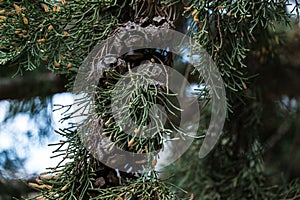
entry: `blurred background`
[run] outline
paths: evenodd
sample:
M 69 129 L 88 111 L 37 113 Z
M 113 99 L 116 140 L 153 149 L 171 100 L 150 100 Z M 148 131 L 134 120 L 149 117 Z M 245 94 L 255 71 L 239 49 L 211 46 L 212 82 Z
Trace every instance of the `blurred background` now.
M 73 98 L 71 94 L 65 92 L 65 86 L 66 82 L 65 78 L 57 76 L 46 71 L 24 72 L 22 75 L 14 76 L 16 69 L 6 69 L 2 68 L 0 71 L 0 162 L 0 199 L 10 199 L 13 197 L 20 197 L 30 191 L 24 183 L 31 179 L 35 179 L 38 174 L 47 170 L 48 167 L 55 167 L 61 159 L 59 158 L 50 158 L 55 147 L 47 146 L 50 144 L 56 143 L 63 139 L 59 134 L 55 134 L 54 129 L 62 128 L 67 124 L 59 123 L 63 110 L 53 112 L 56 104 L 63 105 L 69 105 L 73 103 Z

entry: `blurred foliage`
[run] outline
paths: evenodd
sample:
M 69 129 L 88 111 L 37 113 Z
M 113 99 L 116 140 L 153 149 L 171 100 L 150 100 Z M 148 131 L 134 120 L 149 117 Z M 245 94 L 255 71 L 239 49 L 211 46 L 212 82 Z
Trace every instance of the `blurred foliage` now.
M 262 155 L 262 146 L 257 140 L 246 153 L 235 153 L 235 143 L 231 138 L 229 134 L 226 134 L 218 146 L 209 157 L 197 162 L 198 157 L 196 152 L 199 147 L 199 143 L 194 144 L 184 156 L 171 166 L 168 167 L 165 171 L 165 175 L 169 175 L 173 174 L 172 180 L 180 187 L 194 194 L 197 199 L 297 199 L 299 196 L 299 189 L 300 185 L 299 181 L 286 182 L 282 180 L 277 184 L 272 181 L 274 175 L 266 175 Z M 280 176 L 278 174 L 274 176 Z

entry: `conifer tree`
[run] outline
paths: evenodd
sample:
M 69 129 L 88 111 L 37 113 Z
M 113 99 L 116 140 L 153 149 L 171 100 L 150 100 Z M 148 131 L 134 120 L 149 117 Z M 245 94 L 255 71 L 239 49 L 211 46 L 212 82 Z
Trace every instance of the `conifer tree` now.
M 89 66 L 91 62 L 100 63 L 93 49 L 100 43 L 123 31 L 153 27 L 174 30 L 186 34 L 205 49 L 221 75 L 226 93 L 226 107 L 227 115 L 222 135 L 215 148 L 203 159 L 199 159 L 199 151 L 204 137 L 195 137 L 193 143 L 184 156 L 161 172 L 152 169 L 157 164 L 155 155 L 149 156 L 150 170 L 143 173 L 120 171 L 109 166 L 99 160 L 90 141 L 98 147 L 98 143 L 108 139 L 122 150 L 138 154 L 162 150 L 164 146 L 164 134 L 171 135 L 179 127 L 176 113 L 182 109 L 174 98 L 177 94 L 170 93 L 163 82 L 143 82 L 143 88 L 135 87 L 135 81 L 122 85 L 117 84 L 127 73 L 136 78 L 140 76 L 156 76 L 155 71 L 133 71 L 133 68 L 143 64 L 150 66 L 154 64 L 163 64 L 179 71 L 192 83 L 198 84 L 198 89 L 206 80 L 189 64 L 185 63 L 166 49 L 147 48 L 136 50 L 129 50 L 118 58 L 106 57 L 104 61 L 108 68 L 100 70 L 100 78 L 96 84 L 83 86 L 95 88 L 94 101 L 95 116 L 87 116 L 89 124 L 70 123 L 70 127 L 57 130 L 55 134 L 61 134 L 66 140 L 51 145 L 58 146 L 53 155 L 61 157 L 61 161 L 57 166 L 49 167 L 49 171 L 38 176 L 35 182 L 28 185 L 40 192 L 34 199 L 178 199 L 296 199 L 300 194 L 300 186 L 297 180 L 281 187 L 271 180 L 264 168 L 262 155 L 266 147 L 260 136 L 262 111 L 265 105 L 261 97 L 261 88 L 257 84 L 255 66 L 264 67 L 269 64 L 280 62 L 278 49 L 285 41 L 284 33 L 278 27 L 288 27 L 294 18 L 286 10 L 289 1 L 285 0 L 234 0 L 122 0 L 63 0 L 59 1 L 35 0 L 22 0 L 18 1 L 2 0 L 0 4 L 0 54 L 2 67 L 17 68 L 17 73 L 45 68 L 57 74 L 66 76 L 69 81 L 66 87 L 71 93 L 79 73 L 91 74 L 80 70 L 82 66 Z M 119 126 L 112 112 L 112 97 L 119 86 L 123 93 L 116 97 L 122 100 L 131 95 L 128 118 L 133 119 L 134 123 L 141 126 L 129 131 L 135 133 L 129 136 Z M 205 136 L 210 117 L 217 111 L 211 110 L 212 104 L 211 86 L 196 92 L 201 108 L 201 121 L 197 133 Z M 73 120 L 82 112 L 73 108 L 84 109 L 85 105 L 83 100 L 76 105 L 56 107 L 65 111 L 62 121 Z M 160 124 L 152 113 L 151 106 L 157 103 L 163 105 L 167 114 L 165 124 Z M 142 126 L 156 122 L 156 129 L 148 139 L 137 137 Z M 115 159 L 109 156 L 110 161 L 118 165 L 126 166 L 130 160 Z M 97 134 L 81 138 L 90 131 Z M 298 11 L 299 5 L 297 1 L 294 9 Z M 167 68 L 165 72 L 157 73 L 167 75 Z M 144 166 L 142 161 L 139 166 Z M 120 43 L 124 42 L 121 37 Z

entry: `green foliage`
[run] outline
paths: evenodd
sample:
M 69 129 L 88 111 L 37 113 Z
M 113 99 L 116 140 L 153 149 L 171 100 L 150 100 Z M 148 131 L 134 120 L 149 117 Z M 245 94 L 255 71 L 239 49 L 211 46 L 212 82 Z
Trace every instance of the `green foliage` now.
M 271 181 L 272 177 L 267 175 L 264 171 L 264 165 L 262 157 L 262 146 L 256 141 L 247 152 L 241 153 L 235 153 L 235 143 L 227 134 L 222 140 L 220 144 L 213 152 L 210 156 L 201 161 L 194 161 L 198 159 L 196 152 L 199 147 L 199 142 L 191 147 L 187 153 L 172 166 L 168 167 L 165 172 L 165 175 L 175 174 L 172 179 L 175 184 L 194 194 L 196 199 L 281 199 L 287 199 L 299 195 L 299 182 L 295 181 L 289 184 L 284 184 L 276 185 Z
M 35 0 L 24 0 L 19 2 L 9 1 L 0 1 L 1 38 L 0 55 L 0 64 L 7 67 L 18 66 L 19 70 L 32 70 L 44 66 L 49 70 L 68 75 L 72 84 L 79 67 L 93 47 L 114 32 L 124 22 L 132 20 L 144 26 L 155 23 L 153 18 L 159 16 L 164 17 L 167 23 L 172 27 L 173 20 L 183 16 L 187 18 L 189 34 L 208 51 L 218 66 L 227 89 L 227 96 L 231 105 L 231 112 L 224 130 L 225 135 L 221 142 L 209 157 L 201 161 L 197 159 L 198 148 L 201 142 L 197 142 L 186 154 L 164 177 L 175 173 L 175 177 L 167 181 L 160 178 L 156 172 L 144 174 L 119 173 L 100 162 L 85 148 L 80 136 L 86 134 L 84 129 L 78 130 L 78 124 L 72 124 L 67 128 L 56 131 L 67 139 L 57 144 L 56 156 L 61 156 L 63 161 L 54 168 L 50 168 L 46 175 L 40 175 L 35 182 L 29 184 L 40 192 L 38 198 L 59 199 L 177 199 L 178 188 L 171 186 L 171 181 L 188 191 L 194 193 L 189 199 L 258 199 L 295 198 L 299 197 L 299 185 L 297 181 L 288 185 L 276 186 L 265 173 L 262 155 L 263 148 L 257 135 L 260 129 L 263 106 L 260 101 L 259 90 L 249 88 L 250 81 L 247 73 L 252 67 L 246 59 L 253 57 L 258 60 L 255 65 L 264 64 L 272 56 L 276 55 L 275 47 L 281 43 L 280 34 L 276 32 L 277 23 L 288 25 L 291 16 L 286 11 L 287 0 L 265 1 L 259 0 L 185 1 L 116 1 L 98 0 L 78 1 L 80 0 L 55 2 Z M 158 102 L 163 103 L 170 114 L 177 109 L 171 100 L 173 96 L 156 83 L 144 83 L 148 86 L 142 89 L 134 84 L 134 79 L 140 74 L 132 73 L 131 82 L 127 85 L 115 85 L 130 69 L 125 65 L 106 70 L 104 79 L 100 80 L 95 95 L 95 104 L 98 116 L 90 116 L 94 119 L 97 118 L 103 135 L 113 140 L 115 144 L 126 150 L 137 152 L 146 152 L 162 148 L 162 133 L 169 133 L 177 127 L 170 118 L 167 129 L 151 112 L 150 107 Z M 123 133 L 112 118 L 110 98 L 119 87 L 125 92 L 116 98 L 132 97 L 127 102 L 131 114 L 122 119 L 125 123 L 131 117 L 140 126 L 130 132 L 139 132 L 143 126 L 152 120 L 158 125 L 154 135 L 148 140 Z M 71 119 L 79 113 L 75 112 L 62 117 L 62 121 Z M 245 138 L 246 142 L 240 140 L 241 132 Z M 182 198 L 189 196 L 182 190 Z M 69 110 L 72 106 L 60 108 Z M 134 95 L 126 91 L 133 91 Z M 167 63 L 173 62 L 167 59 Z M 204 123 L 208 122 L 208 117 Z
M 172 138 L 174 137 L 173 130 L 178 130 L 178 124 L 174 124 L 174 120 L 170 120 L 175 118 L 180 110 L 175 103 L 171 101 L 173 94 L 170 94 L 165 87 L 161 83 L 154 81 L 153 77 L 158 76 L 158 74 L 151 71 L 150 69 L 154 66 L 150 61 L 145 68 L 136 72 L 131 72 L 130 74 L 122 75 L 114 69 L 107 69 L 105 72 L 104 80 L 100 80 L 96 94 L 97 98 L 96 102 L 98 118 L 102 118 L 100 122 L 104 124 L 103 131 L 104 136 L 111 138 L 114 143 L 124 150 L 145 153 L 157 151 L 162 148 L 163 143 L 165 140 L 163 135 L 166 134 Z M 158 108 L 153 108 L 158 104 L 163 105 L 166 110 L 167 116 L 159 112 Z M 121 107 L 114 112 L 119 114 L 124 117 L 115 120 L 112 108 L 117 108 Z M 115 68 L 122 68 L 126 71 L 128 70 L 126 66 L 118 66 Z M 119 106 L 120 102 L 127 106 Z M 110 101 L 112 96 L 115 101 Z M 126 126 L 121 127 L 119 125 L 121 124 Z M 132 132 L 132 135 L 127 134 Z M 150 122 L 152 125 L 148 126 Z
M 286 11 L 287 0 L 273 1 L 249 0 L 240 0 L 234 1 L 230 0 L 218 1 L 202 0 L 204 1 L 191 1 L 188 7 L 185 7 L 184 15 L 192 21 L 188 28 L 194 38 L 205 48 L 215 61 L 221 73 L 228 91 L 236 92 L 240 90 L 246 89 L 246 82 L 248 79 L 246 72 L 246 67 L 245 59 L 248 53 L 256 46 L 262 46 L 261 41 L 265 42 L 267 47 L 276 45 L 280 42 L 278 36 L 275 32 L 275 25 L 278 23 L 288 24 L 290 16 Z
M 35 183 L 28 183 L 32 188 L 37 189 L 40 193 L 37 198 L 58 199 L 92 199 L 97 200 L 103 199 L 107 200 L 124 199 L 160 199 L 164 200 L 169 199 L 179 199 L 173 191 L 178 189 L 170 184 L 158 179 L 158 173 L 153 171 L 149 174 L 140 175 L 121 172 L 118 174 L 115 170 L 108 167 L 95 159 L 86 149 L 82 144 L 82 142 L 77 132 L 71 127 L 70 128 L 62 129 L 56 132 L 67 138 L 66 140 L 53 145 L 58 147 L 54 152 L 55 156 L 62 156 L 63 160 L 54 168 L 49 168 L 49 171 L 40 174 L 37 178 Z
M 75 75 L 77 69 L 94 46 L 97 43 L 104 39 L 116 26 L 118 22 L 126 1 L 119 5 L 117 1 L 96 0 L 86 1 L 63 1 L 58 3 L 51 1 L 44 1 L 24 0 L 19 2 L 11 1 L 4 1 L 0 2 L 1 16 L 1 30 L 0 34 L 1 42 L 0 53 L 1 65 L 11 66 L 18 65 L 19 71 L 24 70 L 33 70 L 37 68 L 44 67 L 53 71 L 59 71 L 59 73 Z

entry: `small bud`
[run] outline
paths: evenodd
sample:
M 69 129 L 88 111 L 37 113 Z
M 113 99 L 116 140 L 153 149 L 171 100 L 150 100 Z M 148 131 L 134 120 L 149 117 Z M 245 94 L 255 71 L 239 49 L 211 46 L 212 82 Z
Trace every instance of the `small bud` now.
M 242 81 L 242 85 L 245 90 L 247 89 L 247 85 Z
M 14 7 L 17 14 L 21 11 L 21 9 L 18 5 L 14 4 Z
M 105 124 L 105 127 L 108 127 L 110 124 L 110 119 L 109 119 L 105 122 L 104 126 Z
M 46 4 L 42 4 L 42 6 L 44 10 L 46 13 L 49 12 L 49 8 Z
M 42 183 L 42 179 L 41 181 L 40 176 L 39 176 L 35 179 L 37 183 L 41 184 Z
M 193 193 L 192 193 L 189 200 L 194 200 L 195 198 Z
M 192 16 L 196 15 L 198 11 L 196 8 L 192 13 Z
M 199 22 L 199 20 L 197 16 L 194 16 L 193 22 L 194 21 L 195 22 Z
M 56 67 L 60 67 L 60 63 L 56 61 L 54 61 L 54 66 Z
M 45 197 L 41 195 L 41 196 L 36 197 L 36 200 L 41 200 Z
M 132 138 L 128 143 L 128 147 L 130 147 L 134 146 L 134 138 Z
M 60 191 L 64 191 L 68 189 L 68 186 L 66 185 L 60 189 L 62 190 Z
M 53 177 L 55 178 L 53 179 L 57 179 L 62 176 L 62 173 L 59 173 Z
M 52 186 L 48 185 L 43 185 L 43 188 L 45 188 L 49 190 L 53 189 L 52 188 Z
M 54 177 L 49 175 L 47 176 L 42 177 L 42 179 L 47 180 L 53 179 L 51 178 Z
M 27 18 L 25 17 L 23 17 L 23 21 L 25 25 L 29 25 L 27 24 L 29 23 Z
M 71 68 L 72 67 L 72 63 L 68 63 L 67 66 L 67 68 Z
M 45 42 L 45 39 L 43 37 L 42 39 L 38 39 L 37 42 L 39 44 L 41 44 Z
M 53 28 L 53 26 L 51 25 L 48 26 L 48 31 L 51 31 Z
M 3 22 L 5 22 L 7 18 L 4 16 L 0 16 L 0 20 Z
M 66 57 L 62 55 L 60 57 L 61 60 L 65 61 L 66 59 Z
M 36 188 L 40 188 L 41 190 L 41 186 L 35 183 L 30 182 L 30 183 L 27 184 L 30 186 Z

